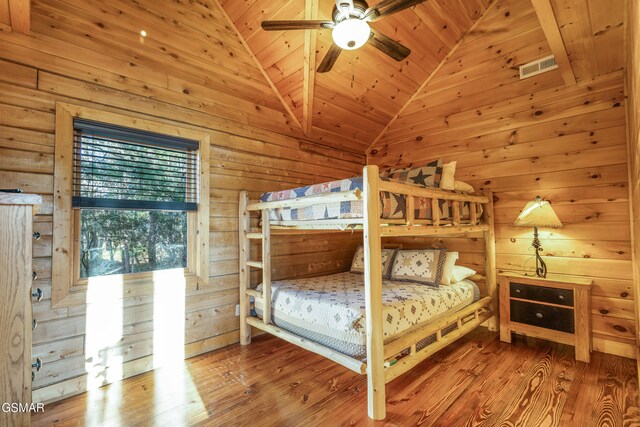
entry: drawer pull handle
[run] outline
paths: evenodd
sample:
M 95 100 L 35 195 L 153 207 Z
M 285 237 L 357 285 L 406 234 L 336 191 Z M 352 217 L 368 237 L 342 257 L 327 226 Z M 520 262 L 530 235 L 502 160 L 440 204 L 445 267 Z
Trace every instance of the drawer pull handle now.
M 566 299 L 565 298 L 565 296 L 563 295 L 559 295 L 559 299 L 562 300 Z
M 519 288 L 518 290 L 517 288 L 516 293 L 520 294 L 522 292 Z
M 35 281 L 36 280 L 38 276 L 36 272 L 34 270 L 32 273 L 32 279 Z
M 42 360 L 38 357 L 37 359 L 36 357 L 36 362 L 32 364 L 32 368 L 35 368 L 38 373 L 42 366 Z
M 36 241 L 41 239 L 41 233 L 39 232 L 34 232 L 33 235 L 33 239 L 36 240 Z
M 545 316 L 542 313 L 538 312 L 534 315 L 536 315 L 536 318 L 541 319 Z
M 32 292 L 32 296 L 34 299 L 35 297 L 37 302 L 41 301 L 43 298 L 43 292 L 40 288 L 36 288 L 38 289 L 33 293 Z
M 36 319 L 32 319 L 32 331 L 35 330 L 38 325 L 38 321 Z

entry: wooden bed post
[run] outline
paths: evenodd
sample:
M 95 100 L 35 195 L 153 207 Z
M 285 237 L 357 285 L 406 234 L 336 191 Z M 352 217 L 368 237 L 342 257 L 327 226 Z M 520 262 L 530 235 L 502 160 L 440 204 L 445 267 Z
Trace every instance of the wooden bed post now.
M 488 329 L 491 331 L 499 331 L 498 304 L 498 294 L 496 268 L 496 246 L 495 241 L 494 218 L 493 193 L 489 190 L 485 190 L 484 195 L 489 199 L 484 207 L 482 215 L 483 223 L 489 225 L 488 231 L 484 231 L 485 259 L 485 271 L 487 294 L 493 299 L 490 306 L 493 316 L 487 322 Z
M 261 214 L 262 232 L 262 279 L 263 311 L 263 320 L 266 325 L 272 323 L 271 317 L 272 313 L 271 304 L 272 300 L 271 291 L 271 252 L 270 229 L 270 209 L 263 209 Z
M 363 179 L 364 183 L 364 197 L 363 201 L 364 221 L 365 289 L 367 370 L 368 413 L 369 417 L 375 420 L 381 420 L 385 418 L 385 383 L 382 302 L 381 242 L 380 223 L 379 168 L 374 165 L 364 167 Z
M 250 242 L 246 235 L 250 230 L 250 215 L 246 208 L 249 200 L 247 191 L 241 191 L 239 195 L 239 220 L 238 224 L 239 230 L 239 303 L 240 325 L 240 345 L 248 345 L 251 341 L 251 328 L 246 320 L 250 314 L 250 303 L 248 295 L 246 293 L 250 286 L 250 272 L 247 263 L 250 259 Z

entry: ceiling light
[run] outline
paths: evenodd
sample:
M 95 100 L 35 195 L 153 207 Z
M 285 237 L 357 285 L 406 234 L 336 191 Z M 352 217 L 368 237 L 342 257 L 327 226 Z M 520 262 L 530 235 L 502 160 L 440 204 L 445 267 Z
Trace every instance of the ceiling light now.
M 369 25 L 365 21 L 358 19 L 349 19 L 342 21 L 336 25 L 332 32 L 332 36 L 335 43 L 341 48 L 347 50 L 353 50 L 362 46 L 366 43 L 370 36 L 371 31 Z

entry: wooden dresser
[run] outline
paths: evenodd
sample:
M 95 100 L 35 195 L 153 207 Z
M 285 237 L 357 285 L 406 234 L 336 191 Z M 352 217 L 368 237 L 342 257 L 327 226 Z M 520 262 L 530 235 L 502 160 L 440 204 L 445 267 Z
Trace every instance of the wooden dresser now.
M 511 342 L 511 332 L 519 333 L 574 346 L 576 359 L 585 362 L 589 362 L 592 346 L 590 320 L 590 290 L 593 280 L 586 278 L 547 277 L 525 276 L 514 274 L 498 275 L 500 290 L 500 335 L 503 342 Z
M 42 203 L 41 197 L 36 195 L 4 193 L 0 193 L 0 350 L 0 403 L 31 403 L 32 362 L 31 358 L 32 314 L 31 288 L 32 282 L 32 245 L 33 235 L 32 230 L 33 216 L 38 205 Z M 1 410 L 0 415 L 0 426 L 30 426 L 30 413 Z

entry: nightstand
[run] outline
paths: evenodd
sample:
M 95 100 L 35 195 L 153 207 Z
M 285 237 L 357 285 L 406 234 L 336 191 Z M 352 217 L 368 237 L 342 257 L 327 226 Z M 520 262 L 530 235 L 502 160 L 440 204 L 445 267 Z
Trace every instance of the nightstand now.
M 498 275 L 500 291 L 500 336 L 502 341 L 511 343 L 511 333 L 513 332 L 575 346 L 576 360 L 589 363 L 592 346 L 590 314 L 590 293 L 592 280 L 575 278 L 569 279 L 550 276 L 546 278 L 527 276 L 509 273 Z

